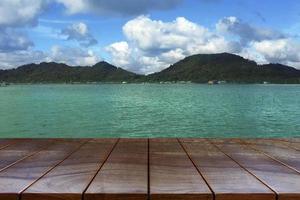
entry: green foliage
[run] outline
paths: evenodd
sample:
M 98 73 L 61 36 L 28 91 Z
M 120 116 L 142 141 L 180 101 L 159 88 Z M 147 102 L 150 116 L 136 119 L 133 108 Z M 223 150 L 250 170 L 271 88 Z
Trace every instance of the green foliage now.
M 78 82 L 82 83 L 93 82 L 115 82 L 132 81 L 138 78 L 138 75 L 135 74 L 116 67 L 105 62 L 101 62 L 91 67 L 71 67 L 64 64 L 55 63 L 51 63 L 31 64 L 22 66 L 16 69 L 8 70 L 1 74 L 0 75 L 0 81 L 3 81 L 17 83 L 74 83 Z
M 152 74 L 148 78 L 153 81 L 189 81 L 201 83 L 206 83 L 210 80 L 217 80 L 238 83 L 260 83 L 264 82 L 277 83 L 300 83 L 300 71 L 294 68 L 278 64 L 259 65 L 253 61 L 248 60 L 236 55 L 225 53 L 220 54 L 201 54 L 188 57 L 180 61 L 166 69 L 158 73 Z
M 220 54 L 201 54 L 188 57 L 176 63 L 163 71 L 146 76 L 136 74 L 114 66 L 106 62 L 100 62 L 91 67 L 71 67 L 64 64 L 56 63 L 51 63 L 31 64 L 22 66 L 16 69 L 6 70 L 0 70 L 0 82 L 23 83 L 74 83 L 78 82 L 82 83 L 95 82 L 111 82 L 115 83 L 126 82 L 168 82 L 189 81 L 199 83 L 206 83 L 210 80 L 216 80 L 237 83 L 260 83 L 264 82 L 275 83 L 300 83 L 300 70 L 280 64 L 259 65 L 253 61 L 248 60 L 236 55 L 225 53 Z

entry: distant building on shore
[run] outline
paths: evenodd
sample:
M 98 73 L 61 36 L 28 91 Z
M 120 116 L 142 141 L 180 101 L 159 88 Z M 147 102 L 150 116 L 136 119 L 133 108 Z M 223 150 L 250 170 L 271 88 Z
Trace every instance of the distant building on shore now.
M 224 84 L 228 82 L 225 81 L 213 80 L 211 80 L 209 81 L 208 82 L 209 85 Z

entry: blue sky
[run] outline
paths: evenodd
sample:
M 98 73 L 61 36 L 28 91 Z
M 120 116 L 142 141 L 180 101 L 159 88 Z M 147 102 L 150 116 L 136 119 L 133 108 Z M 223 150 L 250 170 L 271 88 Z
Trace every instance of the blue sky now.
M 299 39 L 300 23 L 300 1 L 291 0 L 265 1 L 252 0 L 122 0 L 1 0 L 0 5 L 0 68 L 6 69 L 33 62 L 37 63 L 45 61 L 63 62 L 72 65 L 92 65 L 99 61 L 104 60 L 131 71 L 147 74 L 164 69 L 173 63 L 189 55 L 200 53 L 213 53 L 228 52 L 237 54 L 261 63 L 277 62 L 300 68 L 300 43 Z

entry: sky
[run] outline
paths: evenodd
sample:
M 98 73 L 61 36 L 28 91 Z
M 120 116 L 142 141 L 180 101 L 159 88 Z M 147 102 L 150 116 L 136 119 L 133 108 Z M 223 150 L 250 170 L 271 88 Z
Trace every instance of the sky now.
M 0 69 L 11 69 L 27 63 L 54 62 L 65 63 L 72 66 L 91 66 L 100 61 L 106 61 L 127 70 L 142 74 L 147 74 L 159 71 L 188 56 L 196 54 L 219 53 L 226 52 L 236 54 L 255 61 L 260 64 L 269 63 L 280 63 L 292 66 L 300 69 L 300 1 L 295 0 L 177 0 L 0 0 Z

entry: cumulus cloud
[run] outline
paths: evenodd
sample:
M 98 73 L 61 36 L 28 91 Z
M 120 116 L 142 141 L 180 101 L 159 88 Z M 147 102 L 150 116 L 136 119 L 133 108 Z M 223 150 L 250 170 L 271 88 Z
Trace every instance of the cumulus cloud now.
M 33 46 L 33 42 L 29 40 L 27 36 L 26 35 L 16 31 L 12 29 L 6 28 L 0 28 L 0 52 L 9 52 L 13 51 L 26 50 Z
M 56 62 L 63 63 L 67 64 L 71 66 L 91 66 L 95 64 L 101 60 L 101 58 L 95 54 L 92 50 L 88 50 L 79 48 L 65 47 L 57 46 L 53 46 L 49 52 L 38 51 L 29 49 L 30 50 L 23 50 L 11 52 L 0 52 L 0 69 L 9 69 L 18 67 L 22 65 L 31 63 L 52 62 Z
M 34 44 L 25 33 L 19 31 L 23 28 L 36 26 L 38 22 L 38 18 L 53 0 L 1 0 L 0 3 L 0 68 L 3 69 L 13 68 L 24 64 L 33 63 L 37 63 L 45 61 L 52 61 L 63 62 L 72 65 L 91 65 L 100 60 L 94 52 L 90 50 L 78 48 L 72 48 L 55 46 L 48 52 L 38 51 L 33 49 Z M 97 41 L 90 32 L 86 24 L 82 23 L 77 23 L 66 28 L 61 32 L 67 39 L 78 41 L 80 45 L 87 47 L 96 44 Z
M 14 57 L 17 55 L 23 56 L 25 53 L 21 51 L 27 50 L 31 47 L 34 46 L 33 42 L 29 39 L 27 35 L 19 31 L 18 28 L 22 27 L 35 26 L 37 23 L 38 16 L 42 13 L 47 6 L 50 0 L 1 0 L 0 3 L 0 52 L 2 52 L 2 56 L 7 54 L 7 52 L 12 52 L 11 56 L 7 55 L 9 61 L 10 57 Z M 7 63 L 4 62 L 3 65 L 7 66 Z M 31 54 L 32 52 L 28 53 Z
M 11 27 L 24 26 L 31 25 L 31 26 L 36 24 L 38 16 L 42 13 L 46 6 L 49 2 L 48 0 L 1 0 L 0 3 L 0 27 Z
M 280 63 L 289 65 L 300 68 L 300 43 L 297 38 L 263 27 L 259 28 L 244 22 L 235 17 L 227 17 L 220 20 L 216 25 L 216 30 L 211 30 L 198 24 L 179 16 L 175 21 L 166 22 L 158 20 L 153 20 L 147 16 L 139 16 L 129 21 L 123 26 L 123 30 L 126 40 L 114 43 L 106 47 L 106 51 L 110 53 L 113 63 L 124 68 L 138 73 L 147 74 L 159 71 L 180 60 L 187 56 L 202 53 L 219 53 L 224 52 L 235 53 L 249 59 L 254 60 L 261 64 L 266 63 Z M 229 33 L 232 37 L 227 37 L 225 33 Z
M 218 35 L 204 27 L 188 20 L 183 17 L 179 17 L 175 20 L 170 22 L 165 22 L 158 20 L 153 20 L 146 16 L 140 16 L 126 23 L 123 27 L 123 31 L 127 41 L 118 42 L 110 45 L 105 49 L 111 53 L 114 64 L 121 66 L 139 73 L 152 73 L 164 69 L 176 61 L 185 57 L 186 56 L 199 53 L 209 53 L 232 52 L 239 52 L 240 48 L 239 43 L 228 41 L 223 37 Z
M 62 32 L 61 33 L 66 36 L 68 40 L 74 40 L 79 42 L 82 46 L 86 47 L 94 45 L 96 45 L 98 42 L 90 32 L 89 28 L 88 27 L 85 23 L 79 22 L 80 23 L 75 23 L 62 30 Z
M 130 65 L 132 64 L 130 60 L 131 54 L 132 53 L 130 48 L 127 42 L 123 41 L 121 42 L 114 43 L 106 47 L 106 51 L 110 52 L 112 55 L 112 61 L 113 63 L 117 63 L 119 66 L 123 66 L 126 68 Z
M 236 17 L 225 17 L 216 24 L 216 28 L 218 32 L 231 34 L 234 37 L 238 37 L 240 41 L 242 48 L 240 55 L 253 60 L 261 64 L 270 63 L 280 63 L 290 65 L 294 67 L 300 68 L 300 43 L 297 38 L 290 35 L 286 34 L 267 28 L 261 27 L 257 27 L 242 21 Z
M 54 62 L 65 63 L 72 66 L 90 66 L 95 64 L 101 60 L 92 50 L 86 50 L 79 48 L 66 47 L 56 46 L 52 46 L 51 50 L 46 59 L 46 61 L 51 62 L 49 61 Z
M 67 13 L 72 14 L 82 13 L 86 13 L 90 12 L 101 15 L 125 16 L 131 16 L 138 15 L 146 13 L 151 10 L 163 10 L 170 9 L 180 4 L 183 0 L 124 0 L 121 1 L 117 0 L 56 0 L 57 2 L 62 4 L 66 7 Z
M 0 67 L 6 69 L 33 62 L 38 62 L 44 58 L 44 53 L 38 51 L 34 51 L 30 48 L 34 46 L 33 42 L 29 39 L 27 35 L 23 33 L 18 29 L 22 27 L 31 27 L 36 25 L 38 20 L 37 20 L 39 16 L 44 10 L 47 6 L 50 0 L 1 0 L 0 3 Z
M 281 33 L 268 28 L 256 27 L 242 21 L 236 17 L 232 16 L 230 17 L 226 17 L 222 19 L 216 24 L 216 28 L 219 32 L 224 33 L 228 33 L 239 37 L 242 44 L 247 44 L 248 42 L 255 41 L 259 41 L 275 39 L 279 39 L 287 37 L 285 35 Z
M 40 51 L 24 50 L 23 51 L 19 50 L 21 51 L 7 52 L 0 52 L 0 69 L 8 69 L 15 68 L 22 65 L 30 63 L 39 63 L 45 60 L 47 56 L 44 52 Z
M 264 56 L 265 60 L 269 62 L 276 63 L 291 64 L 297 67 L 300 67 L 300 43 L 297 41 L 293 40 L 289 38 L 290 39 L 288 39 L 266 40 L 258 42 L 254 42 L 250 45 L 254 48 L 254 50 Z

